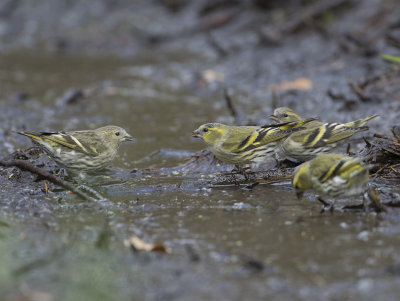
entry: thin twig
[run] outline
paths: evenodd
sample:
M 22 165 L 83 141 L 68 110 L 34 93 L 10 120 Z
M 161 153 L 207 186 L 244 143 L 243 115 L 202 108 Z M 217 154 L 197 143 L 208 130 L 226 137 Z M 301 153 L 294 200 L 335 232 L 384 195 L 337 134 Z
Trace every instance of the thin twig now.
M 45 170 L 39 168 L 33 165 L 27 160 L 21 160 L 15 159 L 17 160 L 0 160 L 0 165 L 6 167 L 11 167 L 13 166 L 25 171 L 28 171 L 41 177 L 47 180 L 72 192 L 78 196 L 85 200 L 91 201 L 95 201 L 95 199 L 91 197 L 74 186 L 59 178 Z
M 386 136 L 378 133 L 376 133 L 375 132 L 374 137 L 383 139 L 388 140 L 394 143 L 398 142 L 396 140 L 396 139 L 389 137 Z
M 207 35 L 207 39 L 210 44 L 214 49 L 216 51 L 220 58 L 225 57 L 228 55 L 228 51 L 223 48 L 219 41 L 216 40 L 214 36 L 213 36 L 211 32 L 208 32 Z
M 367 96 L 364 91 L 359 85 L 354 83 L 351 81 L 350 80 L 348 84 L 351 89 L 357 96 L 360 100 L 360 101 L 364 102 L 368 102 L 372 101 L 371 97 Z
M 364 137 L 362 137 L 365 143 L 366 143 L 366 147 L 369 148 L 373 145 L 365 138 L 367 137 L 362 136 Z
M 226 103 L 228 109 L 232 116 L 232 118 L 233 116 L 236 122 L 237 120 L 238 115 L 236 110 L 233 104 L 232 100 L 230 96 L 227 88 L 224 88 L 224 96 Z
M 318 1 L 314 4 L 304 8 L 302 10 L 298 11 L 289 18 L 280 24 L 276 26 L 277 29 L 272 30 L 263 26 L 259 31 L 260 42 L 267 44 L 275 44 L 290 33 L 292 33 L 304 26 L 308 25 L 316 18 L 327 11 L 339 8 L 345 5 L 351 5 L 353 1 L 343 0 L 325 0 L 321 1 Z
M 385 165 L 379 169 L 379 170 L 374 173 L 374 178 L 373 176 L 372 180 L 375 180 L 379 175 L 382 171 L 388 167 L 389 167 L 389 164 L 387 164 Z
M 358 85 L 361 89 L 365 89 L 367 86 L 376 82 L 382 80 L 386 77 L 391 77 L 396 75 L 400 70 L 400 68 L 399 67 L 395 67 L 387 72 L 381 73 L 382 74 L 375 75 L 366 79 Z

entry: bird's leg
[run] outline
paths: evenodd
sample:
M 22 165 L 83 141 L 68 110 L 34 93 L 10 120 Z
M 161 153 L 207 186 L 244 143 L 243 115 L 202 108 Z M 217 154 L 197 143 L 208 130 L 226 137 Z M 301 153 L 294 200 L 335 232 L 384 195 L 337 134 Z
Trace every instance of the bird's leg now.
M 279 160 L 277 156 L 274 156 L 274 159 L 276 163 L 276 168 L 279 169 L 280 169 L 281 165 Z
M 240 166 L 241 165 L 235 164 L 235 166 L 232 170 L 232 172 L 240 173 L 241 174 L 243 173 L 245 169 Z
M 362 203 L 363 211 L 366 212 L 368 207 L 368 195 L 365 195 L 368 193 L 364 193 L 362 199 Z
M 350 153 L 351 149 L 351 145 L 349 142 L 347 145 L 346 153 L 349 155 L 351 155 L 351 151 Z
M 239 173 L 238 169 L 240 169 L 240 166 L 239 165 L 235 165 L 235 166 L 231 171 L 232 178 L 234 183 L 235 183 L 236 186 L 239 186 L 240 185 L 236 178 L 236 177 L 235 173 Z
M 231 174 L 234 184 L 237 186 L 240 186 L 240 183 L 237 181 L 236 176 L 233 170 L 232 169 Z
M 74 184 L 78 184 L 80 182 L 76 180 L 76 174 L 69 170 L 67 172 L 67 170 L 63 168 L 61 169 L 60 169 L 58 177 L 59 176 L 60 178 L 60 175 L 64 176 L 64 180 L 71 182 Z
M 334 205 L 328 202 L 327 202 L 324 200 L 319 196 L 318 195 L 317 200 L 323 204 L 323 209 L 321 210 L 321 214 L 322 213 L 329 210 L 332 213 L 334 209 Z
M 319 195 L 317 198 L 318 201 L 322 203 L 324 207 L 327 207 L 331 205 L 331 204 L 322 199 Z
M 60 178 L 64 178 L 68 176 L 64 168 L 60 168 L 57 174 L 58 177 Z
M 245 171 L 247 170 L 243 170 L 243 173 L 242 173 L 245 178 L 246 182 L 249 181 L 249 176 L 247 172 Z

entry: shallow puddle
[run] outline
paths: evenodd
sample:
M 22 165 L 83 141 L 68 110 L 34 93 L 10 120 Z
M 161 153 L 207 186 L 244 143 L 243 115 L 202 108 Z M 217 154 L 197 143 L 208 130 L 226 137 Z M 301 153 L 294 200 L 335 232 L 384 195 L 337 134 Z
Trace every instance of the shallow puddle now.
M 280 185 L 259 185 L 248 191 L 235 186 L 208 188 L 189 184 L 199 180 L 200 175 L 167 174 L 161 175 L 135 171 L 144 168 L 170 167 L 183 163 L 192 151 L 203 149 L 203 144 L 191 137 L 191 131 L 204 122 L 230 119 L 220 95 L 211 93 L 205 97 L 191 91 L 185 81 L 184 69 L 175 64 L 159 66 L 149 60 L 145 66 L 132 61 L 107 57 L 100 58 L 35 56 L 22 53 L 3 57 L 0 62 L 2 88 L 0 98 L 3 146 L 0 150 L 2 157 L 16 149 L 30 146 L 29 140 L 12 132 L 18 130 L 67 130 L 93 128 L 106 124 L 114 124 L 125 127 L 137 140 L 122 146 L 111 173 L 96 179 L 93 185 L 108 200 L 93 204 L 61 191 L 45 195 L 39 190 L 27 190 L 23 199 L 15 197 L 19 189 L 16 183 L 1 182 L 0 225 L 0 294 L 8 300 L 24 299 L 46 300 L 132 300 L 137 298 L 155 300 L 203 300 L 207 298 L 218 300 L 251 300 L 259 298 L 274 300 L 378 299 L 395 300 L 398 295 L 399 265 L 399 215 L 395 209 L 379 216 L 374 213 L 348 212 L 320 213 L 321 206 L 311 193 L 299 202 L 287 182 Z M 122 243 L 133 234 L 148 242 L 159 242 L 171 248 L 170 254 L 134 252 Z M 76 88 L 83 89 L 87 96 L 67 104 L 59 97 Z M 388 185 L 382 192 L 399 196 L 393 185 Z M 27 97 L 18 97 L 17 92 L 25 92 Z M 163 75 L 165 82 L 158 79 Z

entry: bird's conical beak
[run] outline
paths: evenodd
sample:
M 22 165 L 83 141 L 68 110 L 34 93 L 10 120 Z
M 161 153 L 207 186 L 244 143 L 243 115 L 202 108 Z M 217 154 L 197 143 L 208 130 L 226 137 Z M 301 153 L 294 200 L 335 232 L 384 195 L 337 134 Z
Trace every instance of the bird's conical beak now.
M 128 134 L 123 137 L 123 141 L 132 141 L 135 139 L 130 135 Z
M 192 132 L 192 137 L 199 138 L 201 138 L 200 132 L 197 130 L 196 130 Z
M 303 197 L 303 191 L 296 191 L 296 195 L 299 200 Z
M 279 118 L 276 116 L 272 114 L 272 115 L 269 116 L 269 118 L 277 122 L 279 122 Z

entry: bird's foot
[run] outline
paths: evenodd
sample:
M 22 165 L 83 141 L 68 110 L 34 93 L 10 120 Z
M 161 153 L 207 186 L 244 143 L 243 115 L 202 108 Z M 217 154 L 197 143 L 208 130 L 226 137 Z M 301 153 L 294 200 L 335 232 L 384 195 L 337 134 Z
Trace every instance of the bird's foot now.
M 281 167 L 281 161 L 277 158 L 276 157 L 274 158 L 276 165 L 275 167 L 278 169 L 282 168 Z
M 235 167 L 236 168 L 232 169 L 232 173 L 235 173 L 240 174 L 244 176 L 246 181 L 250 180 L 249 179 L 248 171 L 250 170 L 250 167 L 243 167 L 239 165 L 235 165 Z
M 256 181 L 256 182 L 251 183 L 240 189 L 245 190 L 252 190 L 253 188 L 259 184 L 260 183 Z

